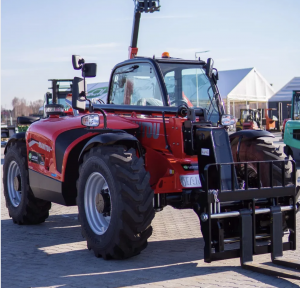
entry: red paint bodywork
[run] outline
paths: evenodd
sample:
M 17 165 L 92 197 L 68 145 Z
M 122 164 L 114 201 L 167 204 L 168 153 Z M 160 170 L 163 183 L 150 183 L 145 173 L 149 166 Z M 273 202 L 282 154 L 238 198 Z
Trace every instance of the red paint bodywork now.
M 243 130 L 258 130 L 260 129 L 255 121 L 250 121 L 248 122 L 244 122 L 243 125 Z
M 145 168 L 150 174 L 150 184 L 156 193 L 163 193 L 182 192 L 182 187 L 179 176 L 184 175 L 198 174 L 198 171 L 185 171 L 181 164 L 198 164 L 197 156 L 189 156 L 184 153 L 183 142 L 182 124 L 185 120 L 181 118 L 176 118 L 175 115 L 168 115 L 165 120 L 167 138 L 172 152 L 171 154 L 166 147 L 164 132 L 164 127 L 162 118 L 155 115 L 148 116 L 138 115 L 134 112 L 130 115 L 124 115 L 118 111 L 119 115 L 113 114 L 107 114 L 107 128 L 113 129 L 132 130 L 137 128 L 135 135 L 146 150 L 145 157 Z M 56 116 L 41 120 L 32 124 L 27 131 L 26 137 L 27 151 L 33 151 L 45 155 L 45 166 L 29 162 L 29 168 L 52 178 L 63 182 L 68 158 L 71 151 L 80 141 L 98 134 L 98 132 L 85 134 L 77 139 L 69 145 L 65 152 L 62 167 L 61 173 L 57 170 L 55 152 L 55 141 L 60 134 L 68 130 L 85 127 L 81 125 L 81 117 L 87 114 L 81 114 L 78 116 L 68 116 L 60 117 Z M 52 147 L 50 151 L 45 151 L 36 144 L 30 147 L 28 143 L 32 139 Z M 100 124 L 98 128 L 103 128 L 103 117 L 100 112 Z

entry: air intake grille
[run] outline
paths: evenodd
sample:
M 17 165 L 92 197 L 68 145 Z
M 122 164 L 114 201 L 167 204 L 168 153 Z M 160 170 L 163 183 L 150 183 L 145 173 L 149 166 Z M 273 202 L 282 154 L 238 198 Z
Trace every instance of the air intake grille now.
M 293 138 L 297 140 L 300 140 L 300 129 L 294 129 L 293 132 Z

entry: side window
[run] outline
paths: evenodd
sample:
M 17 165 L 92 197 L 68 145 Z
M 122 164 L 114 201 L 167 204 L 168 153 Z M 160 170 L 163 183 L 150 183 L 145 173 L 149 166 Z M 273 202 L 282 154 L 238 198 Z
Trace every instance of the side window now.
M 112 83 L 110 99 L 110 104 L 122 105 L 157 106 L 163 106 L 163 101 L 161 92 L 160 87 L 158 82 L 153 68 L 150 64 L 146 63 L 139 63 L 123 66 L 115 70 L 112 80 Z
M 175 99 L 176 83 L 177 85 L 175 78 L 175 73 L 176 72 L 172 71 L 166 74 L 164 78 L 165 82 L 165 83 L 169 97 L 170 104 L 173 103 L 174 103 Z

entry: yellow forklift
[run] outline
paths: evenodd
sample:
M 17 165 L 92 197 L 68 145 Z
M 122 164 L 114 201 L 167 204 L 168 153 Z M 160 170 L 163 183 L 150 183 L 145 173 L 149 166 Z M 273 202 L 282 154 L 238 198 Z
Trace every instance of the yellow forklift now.
M 257 130 L 262 129 L 262 124 L 263 126 L 262 119 L 262 113 L 261 109 L 241 109 L 240 112 L 240 116 L 237 122 L 236 123 L 236 131 L 251 129 L 252 130 Z

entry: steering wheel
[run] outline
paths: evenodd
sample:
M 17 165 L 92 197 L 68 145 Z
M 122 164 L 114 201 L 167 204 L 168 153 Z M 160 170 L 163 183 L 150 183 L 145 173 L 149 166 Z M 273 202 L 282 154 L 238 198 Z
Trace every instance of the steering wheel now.
M 176 103 L 180 104 L 178 106 L 178 107 L 182 105 L 186 105 L 188 108 L 188 104 L 186 100 L 182 99 L 178 100 L 173 100 L 170 102 L 171 104 L 172 105 Z

